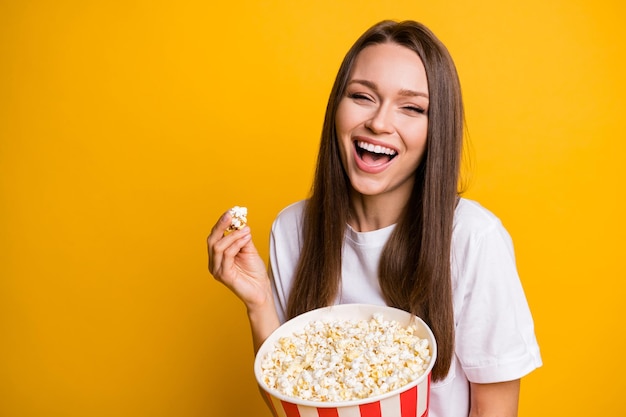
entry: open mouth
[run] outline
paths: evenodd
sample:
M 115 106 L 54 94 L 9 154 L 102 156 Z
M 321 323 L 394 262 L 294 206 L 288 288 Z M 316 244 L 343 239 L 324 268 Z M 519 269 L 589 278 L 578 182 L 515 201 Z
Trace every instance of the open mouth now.
M 387 163 L 397 156 L 397 151 L 380 145 L 376 145 L 362 141 L 355 141 L 355 147 L 357 154 L 362 161 L 368 165 L 373 166 L 379 166 Z

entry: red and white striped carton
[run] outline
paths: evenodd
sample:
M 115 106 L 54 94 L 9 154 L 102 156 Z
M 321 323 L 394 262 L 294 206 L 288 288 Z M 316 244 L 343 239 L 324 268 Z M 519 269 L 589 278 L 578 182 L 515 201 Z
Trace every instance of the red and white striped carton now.
M 399 309 L 383 306 L 364 304 L 343 304 L 314 310 L 298 316 L 286 322 L 270 335 L 258 351 L 254 365 L 255 375 L 258 383 L 264 392 L 275 416 L 281 417 L 428 417 L 431 375 L 436 358 L 437 350 L 435 338 L 429 327 L 419 318 Z M 262 358 L 272 351 L 279 338 L 292 335 L 296 332 L 303 330 L 305 325 L 316 320 L 370 320 L 375 313 L 382 314 L 383 318 L 389 321 L 394 320 L 405 326 L 412 324 L 417 327 L 416 335 L 429 341 L 431 360 L 426 370 L 418 379 L 393 391 L 369 398 L 340 402 L 330 402 L 310 401 L 288 396 L 266 386 L 263 381 L 261 365 Z

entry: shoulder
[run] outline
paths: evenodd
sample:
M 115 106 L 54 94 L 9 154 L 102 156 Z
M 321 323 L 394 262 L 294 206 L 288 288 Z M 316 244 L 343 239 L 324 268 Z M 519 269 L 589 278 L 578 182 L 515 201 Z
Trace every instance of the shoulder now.
M 299 227 L 301 224 L 305 206 L 306 204 L 306 200 L 303 200 L 296 202 L 289 205 L 280 211 L 276 217 L 273 223 L 272 229 L 275 230 L 282 229 L 291 230 L 295 227 Z
M 476 201 L 464 198 L 460 198 L 455 211 L 455 217 L 454 221 L 455 225 L 471 227 L 478 227 L 492 225 L 500 223 L 499 219 L 496 215 Z
M 455 211 L 453 227 L 453 234 L 458 238 L 466 238 L 473 237 L 477 238 L 497 231 L 502 231 L 504 228 L 499 218 L 493 213 L 479 203 L 475 201 L 464 198 L 460 198 Z
M 465 258 L 469 256 L 488 253 L 494 256 L 498 256 L 505 255 L 513 260 L 514 253 L 513 243 L 510 235 L 498 217 L 493 213 L 475 201 L 461 198 L 456 208 L 453 227 L 452 244 L 452 249 L 457 260 Z
M 301 237 L 304 211 L 306 204 L 306 200 L 302 200 L 291 204 L 280 211 L 273 222 L 271 230 L 271 239 L 274 241 L 281 241 L 298 247 L 301 241 Z

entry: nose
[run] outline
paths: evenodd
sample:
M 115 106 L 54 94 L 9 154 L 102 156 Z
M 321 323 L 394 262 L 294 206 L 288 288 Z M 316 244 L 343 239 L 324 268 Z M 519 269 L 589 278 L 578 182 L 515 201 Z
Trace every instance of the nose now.
M 365 123 L 365 127 L 374 133 L 380 134 L 383 133 L 391 133 L 393 130 L 392 115 L 391 109 L 386 105 L 381 105 L 373 112 L 371 116 Z

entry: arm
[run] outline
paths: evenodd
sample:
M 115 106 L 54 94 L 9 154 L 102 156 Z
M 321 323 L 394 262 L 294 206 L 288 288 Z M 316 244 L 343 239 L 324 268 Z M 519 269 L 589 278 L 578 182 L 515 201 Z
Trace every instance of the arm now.
M 470 400 L 471 404 L 469 417 L 517 417 L 520 387 L 520 379 L 505 382 L 482 384 L 474 383 L 470 383 Z
M 231 219 L 229 214 L 225 213 L 214 226 L 207 240 L 209 263 L 209 270 L 216 280 L 222 283 L 245 303 L 250 324 L 255 353 L 259 349 L 264 340 L 279 326 L 279 321 L 276 311 L 270 282 L 265 264 L 259 255 L 252 241 L 251 232 L 248 226 L 224 236 L 224 233 L 230 224 Z

